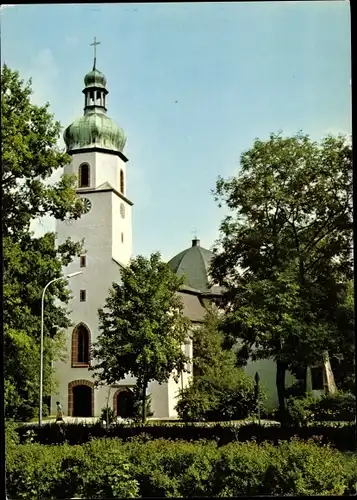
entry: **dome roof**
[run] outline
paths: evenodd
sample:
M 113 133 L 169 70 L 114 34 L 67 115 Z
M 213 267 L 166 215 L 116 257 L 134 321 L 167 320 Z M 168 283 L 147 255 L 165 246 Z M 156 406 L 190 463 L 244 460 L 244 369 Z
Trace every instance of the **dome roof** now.
M 108 92 L 106 88 L 107 81 L 105 75 L 94 67 L 84 78 L 85 87 L 83 91 L 85 95 L 85 101 L 84 116 L 77 119 L 65 129 L 63 137 L 68 151 L 96 147 L 122 153 L 126 142 L 126 138 L 122 129 L 110 118 L 106 114 L 106 108 L 105 99 Z
M 175 272 L 180 276 L 185 275 L 188 286 L 200 291 L 205 292 L 210 291 L 209 283 L 209 268 L 214 255 L 211 251 L 201 247 L 198 239 L 193 239 L 191 247 L 184 250 L 172 258 L 168 263 L 173 270 Z
M 86 87 L 106 87 L 107 80 L 104 74 L 95 68 L 87 74 L 84 78 L 84 82 Z
M 84 148 L 93 147 L 98 147 L 114 151 L 122 152 L 126 142 L 126 138 L 122 129 L 110 118 L 104 113 L 98 110 L 94 110 L 75 120 L 72 124 L 68 126 L 64 132 L 64 140 L 67 147 L 67 151 Z

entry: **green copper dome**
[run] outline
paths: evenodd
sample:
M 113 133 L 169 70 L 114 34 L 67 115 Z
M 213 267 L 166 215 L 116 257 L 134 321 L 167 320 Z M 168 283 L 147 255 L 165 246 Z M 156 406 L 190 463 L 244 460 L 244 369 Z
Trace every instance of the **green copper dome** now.
M 104 113 L 95 111 L 84 115 L 73 122 L 64 132 L 64 139 L 68 151 L 84 148 L 98 147 L 114 151 L 122 152 L 125 146 L 126 140 L 123 130 L 111 119 Z
M 94 67 L 84 78 L 85 87 L 83 91 L 85 98 L 84 116 L 77 119 L 65 129 L 63 137 L 67 148 L 67 152 L 80 149 L 85 149 L 94 147 L 122 153 L 126 142 L 126 138 L 122 129 L 110 118 L 106 114 L 106 98 L 108 91 L 106 88 L 106 76 Z
M 202 292 L 210 291 L 209 283 L 209 269 L 214 253 L 201 247 L 198 239 L 194 239 L 192 242 L 192 246 L 181 252 L 171 259 L 168 263 L 174 272 L 175 272 L 180 276 L 185 275 L 187 284 L 191 287 Z

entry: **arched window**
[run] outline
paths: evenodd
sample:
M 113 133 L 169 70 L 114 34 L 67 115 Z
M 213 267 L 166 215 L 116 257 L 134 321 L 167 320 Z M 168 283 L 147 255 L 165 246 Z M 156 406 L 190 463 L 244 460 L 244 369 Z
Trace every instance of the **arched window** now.
M 80 323 L 74 330 L 72 336 L 72 367 L 81 367 L 89 365 L 90 357 L 90 333 L 86 326 Z
M 124 193 L 124 174 L 123 170 L 120 170 L 120 191 L 123 195 Z
M 89 345 L 88 332 L 83 327 L 79 329 L 78 334 L 78 348 L 77 361 L 80 363 L 88 363 L 89 359 L 89 348 L 88 350 Z
M 90 171 L 88 163 L 84 163 L 80 165 L 78 179 L 79 177 L 79 186 L 80 188 L 85 187 L 89 187 L 90 183 Z

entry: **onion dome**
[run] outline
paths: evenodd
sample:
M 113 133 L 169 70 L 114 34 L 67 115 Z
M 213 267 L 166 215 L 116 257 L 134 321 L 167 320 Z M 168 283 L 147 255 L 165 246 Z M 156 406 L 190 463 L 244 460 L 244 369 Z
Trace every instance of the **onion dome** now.
M 94 148 L 99 148 L 122 153 L 125 146 L 126 140 L 124 132 L 112 119 L 107 116 L 106 99 L 108 92 L 106 85 L 107 81 L 105 75 L 94 67 L 84 78 L 85 87 L 83 90 L 85 97 L 84 115 L 76 120 L 64 130 L 64 140 L 69 153 L 75 150 Z
M 99 87 L 106 88 L 107 81 L 105 75 L 101 72 L 95 68 L 87 74 L 84 79 L 85 87 Z

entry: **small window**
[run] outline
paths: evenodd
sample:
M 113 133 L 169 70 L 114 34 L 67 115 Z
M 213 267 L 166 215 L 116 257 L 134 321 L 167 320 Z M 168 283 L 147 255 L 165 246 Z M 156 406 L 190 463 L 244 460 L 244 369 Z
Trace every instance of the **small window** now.
M 325 387 L 324 386 L 323 367 L 321 366 L 319 367 L 315 367 L 311 368 L 312 389 L 313 390 L 321 390 Z
M 124 240 L 124 235 L 122 231 L 121 236 L 121 241 L 123 244 Z
M 86 290 L 80 290 L 80 301 L 82 302 L 86 301 Z
M 85 163 L 79 166 L 79 176 L 78 174 L 79 182 L 79 186 L 80 188 L 85 187 L 89 187 L 90 183 L 89 182 L 90 176 L 89 165 Z
M 86 256 L 80 256 L 80 267 L 86 267 Z
M 123 195 L 124 193 L 124 174 L 123 170 L 120 170 L 120 191 Z

